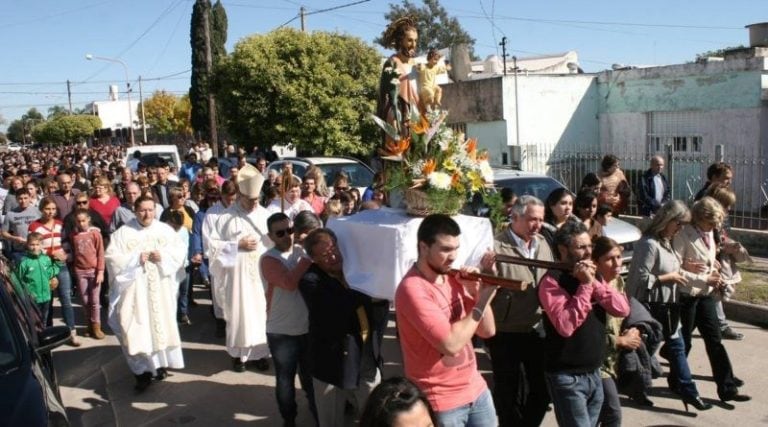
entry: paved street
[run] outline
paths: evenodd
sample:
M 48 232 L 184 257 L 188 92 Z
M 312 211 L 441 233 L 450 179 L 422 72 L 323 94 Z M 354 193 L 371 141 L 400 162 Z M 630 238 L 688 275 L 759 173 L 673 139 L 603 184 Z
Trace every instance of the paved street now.
M 111 334 L 103 342 L 81 337 L 84 346 L 79 348 L 63 347 L 54 353 L 60 378 L 62 394 L 71 422 L 76 426 L 171 426 L 178 425 L 201 426 L 253 424 L 278 427 L 281 423 L 274 397 L 274 378 L 272 369 L 264 374 L 252 369 L 239 375 L 231 370 L 230 360 L 223 347 L 223 340 L 214 337 L 214 326 L 209 313 L 210 307 L 202 289 L 195 289 L 200 305 L 192 308 L 193 325 L 181 327 L 186 369 L 174 372 L 164 381 L 155 383 L 142 395 L 133 391 L 134 379 L 126 365 L 116 340 Z M 715 426 L 732 425 L 751 426 L 768 424 L 768 397 L 759 391 L 768 389 L 767 363 L 765 356 L 765 344 L 768 340 L 768 331 L 744 324 L 732 324 L 747 337 L 741 342 L 730 341 L 726 342 L 737 375 L 747 383 L 742 392 L 753 396 L 752 402 L 736 404 L 736 408 L 718 402 L 702 340 L 696 338 L 689 361 L 702 396 L 716 407 L 706 412 L 686 414 L 680 401 L 666 391 L 666 380 L 662 378 L 656 380 L 651 398 L 656 403 L 652 411 L 633 408 L 625 399 L 624 426 Z M 394 325 L 392 321 L 385 338 L 385 377 L 403 373 L 398 343 L 394 336 Z M 304 397 L 299 399 L 298 425 L 312 425 Z M 478 357 L 487 379 L 491 380 L 488 360 L 483 353 Z M 554 415 L 551 411 L 545 421 L 544 426 L 556 426 Z

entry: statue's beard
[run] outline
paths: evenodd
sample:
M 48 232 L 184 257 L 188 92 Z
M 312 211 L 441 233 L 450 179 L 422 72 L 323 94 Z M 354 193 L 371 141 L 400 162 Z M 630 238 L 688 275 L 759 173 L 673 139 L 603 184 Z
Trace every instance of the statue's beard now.
M 413 49 L 401 48 L 399 52 L 401 56 L 408 58 L 412 58 L 416 57 L 416 53 L 415 49 Z

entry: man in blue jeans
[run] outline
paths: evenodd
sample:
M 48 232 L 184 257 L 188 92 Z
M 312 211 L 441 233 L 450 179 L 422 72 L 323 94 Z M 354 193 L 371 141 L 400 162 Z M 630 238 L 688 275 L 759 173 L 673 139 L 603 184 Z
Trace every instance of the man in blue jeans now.
M 279 410 L 286 426 L 294 426 L 297 413 L 295 397 L 295 377 L 298 369 L 300 383 L 306 394 L 313 417 L 317 420 L 312 378 L 309 372 L 308 330 L 309 325 L 307 308 L 298 287 L 299 280 L 313 262 L 304 255 L 302 247 L 293 245 L 293 232 L 289 216 L 279 212 L 270 216 L 267 221 L 268 235 L 275 245 L 261 257 L 261 270 L 267 283 L 266 297 L 268 314 L 266 328 L 268 345 L 274 362 L 276 374 L 276 394 Z
M 599 371 L 605 357 L 606 328 L 605 323 L 607 313 L 617 317 L 625 317 L 630 313 L 627 298 L 600 279 L 596 278 L 596 266 L 590 259 L 592 251 L 592 243 L 585 225 L 580 222 L 567 222 L 555 233 L 554 242 L 560 260 L 571 266 L 570 271 L 550 270 L 541 280 L 539 286 L 539 299 L 542 309 L 547 314 L 543 318 L 546 335 L 544 344 L 545 350 L 545 376 L 559 426 L 590 427 L 596 425 L 603 400 L 602 382 Z

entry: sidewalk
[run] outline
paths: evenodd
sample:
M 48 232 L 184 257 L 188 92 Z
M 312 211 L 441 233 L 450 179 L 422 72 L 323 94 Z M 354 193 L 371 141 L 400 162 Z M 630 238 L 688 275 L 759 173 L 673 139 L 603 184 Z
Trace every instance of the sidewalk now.
M 98 341 L 81 337 L 82 347 L 76 348 L 65 346 L 55 351 L 55 362 L 60 380 L 62 396 L 73 426 L 179 426 L 253 425 L 280 426 L 281 422 L 274 396 L 274 371 L 235 373 L 223 346 L 223 339 L 215 338 L 209 303 L 204 299 L 202 289 L 195 289 L 200 305 L 191 309 L 193 325 L 180 327 L 184 344 L 185 370 L 173 371 L 165 381 L 154 383 L 145 393 L 137 394 L 133 391 L 134 379 L 127 367 L 116 339 L 110 333 L 106 340 Z M 745 334 L 744 341 L 725 341 L 736 375 L 747 382 L 741 392 L 753 396 L 753 401 L 732 406 L 718 402 L 703 342 L 695 338 L 689 362 L 702 397 L 715 406 L 710 411 L 685 413 L 682 402 L 666 391 L 666 379 L 655 379 L 651 398 L 656 405 L 650 410 L 636 408 L 623 398 L 623 426 L 721 426 L 732 425 L 751 426 L 768 424 L 768 396 L 762 394 L 760 390 L 768 390 L 768 376 L 764 374 L 768 366 L 765 356 L 765 344 L 768 340 L 768 331 L 744 324 L 731 323 L 735 329 Z M 385 377 L 402 374 L 402 362 L 398 343 L 394 335 L 394 324 L 391 320 L 384 342 Z M 311 418 L 304 398 L 299 389 L 297 399 L 299 407 L 298 425 L 311 426 Z M 480 367 L 487 380 L 492 381 L 489 362 L 484 354 L 478 354 Z M 543 425 L 556 426 L 554 413 L 549 411 Z

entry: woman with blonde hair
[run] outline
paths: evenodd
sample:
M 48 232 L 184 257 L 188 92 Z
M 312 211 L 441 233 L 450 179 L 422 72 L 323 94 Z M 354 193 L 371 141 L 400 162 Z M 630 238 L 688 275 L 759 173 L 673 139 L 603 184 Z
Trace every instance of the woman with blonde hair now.
M 680 294 L 688 285 L 689 280 L 693 279 L 696 275 L 682 269 L 681 261 L 672 245 L 672 239 L 690 219 L 690 211 L 682 201 L 673 200 L 662 206 L 647 227 L 641 239 L 635 244 L 633 257 L 626 284 L 627 294 L 646 304 L 652 316 L 662 324 L 664 343 L 659 354 L 669 361 L 670 372 L 667 378 L 669 389 L 680 395 L 686 409 L 691 405 L 700 410 L 709 410 L 712 405 L 703 401 L 692 378 L 685 351 L 685 345 L 681 337 L 680 306 Z
M 327 199 L 330 195 L 330 192 L 327 186 L 324 173 L 319 167 L 315 165 L 311 165 L 307 170 L 304 175 L 304 179 L 310 178 L 314 178 L 315 182 L 316 192 L 319 196 Z
M 321 216 L 323 224 L 327 225 L 329 219 L 333 217 L 339 217 L 343 216 L 343 207 L 340 199 L 329 199 L 325 205 L 325 208 Z
M 751 261 L 748 252 L 739 242 L 735 241 L 729 236 L 731 228 L 729 214 L 737 202 L 736 195 L 729 185 L 722 183 L 714 183 L 707 187 L 705 195 L 712 197 L 720 203 L 725 213 L 725 217 L 721 228 L 715 230 L 715 241 L 719 246 L 718 260 L 721 264 L 721 278 L 732 287 L 741 282 L 742 279 L 736 263 Z M 722 305 L 722 301 L 718 301 L 716 307 L 721 333 L 723 339 L 739 340 L 743 339 L 743 334 L 733 330 L 728 323 Z M 730 297 L 727 293 L 724 297 Z
M 734 376 L 730 360 L 722 341 L 716 307 L 717 301 L 721 298 L 726 286 L 720 275 L 720 264 L 716 259 L 718 247 L 714 233 L 715 229 L 720 228 L 725 217 L 725 212 L 720 204 L 714 198 L 706 196 L 692 206 L 692 221 L 673 239 L 673 247 L 684 262 L 682 267 L 694 275 L 689 279 L 688 294 L 680 297 L 682 332 L 686 355 L 690 350 L 693 329 L 698 328 L 703 339 L 720 400 L 741 402 L 751 400 L 750 396 L 739 394 L 738 387 L 744 383 Z

